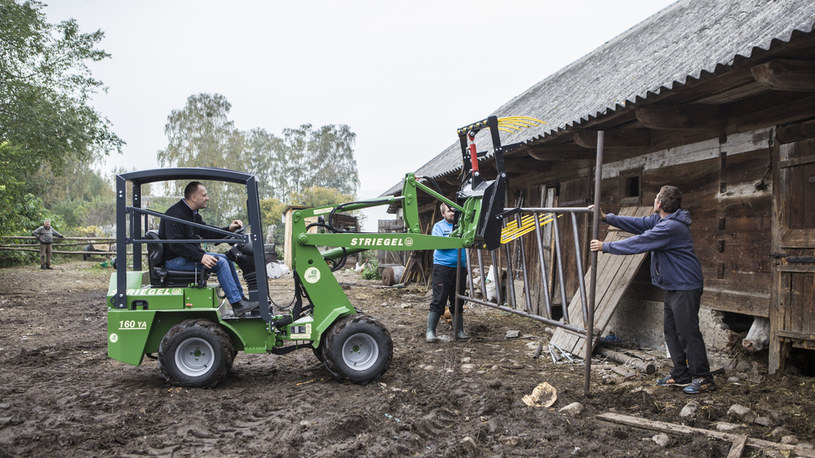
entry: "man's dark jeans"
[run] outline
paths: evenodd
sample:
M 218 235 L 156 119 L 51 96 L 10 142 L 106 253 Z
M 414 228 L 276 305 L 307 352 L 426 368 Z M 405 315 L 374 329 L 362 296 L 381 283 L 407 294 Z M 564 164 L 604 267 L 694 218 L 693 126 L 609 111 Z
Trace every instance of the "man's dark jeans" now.
M 701 378 L 712 380 L 705 345 L 699 327 L 699 321 L 698 316 L 702 292 L 702 288 L 694 290 L 680 291 L 664 291 L 664 331 L 666 343 L 674 366 L 670 376 L 679 381 L 683 381 L 695 378 Z

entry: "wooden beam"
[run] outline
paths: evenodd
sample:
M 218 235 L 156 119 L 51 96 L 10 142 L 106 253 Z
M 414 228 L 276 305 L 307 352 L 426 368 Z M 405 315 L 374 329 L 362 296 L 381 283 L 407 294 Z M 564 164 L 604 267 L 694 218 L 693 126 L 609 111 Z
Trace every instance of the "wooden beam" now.
M 776 59 L 752 67 L 751 72 L 756 81 L 768 88 L 772 90 L 802 92 L 815 92 L 815 62 L 804 60 Z
M 650 105 L 635 109 L 636 119 L 645 127 L 651 129 L 687 129 L 710 130 L 718 131 L 723 123 L 721 117 L 721 110 L 719 106 L 692 104 L 682 105 Z
M 527 156 L 528 157 L 506 158 L 505 161 L 505 171 L 509 173 L 516 173 L 532 172 L 551 169 L 551 165 L 543 163 L 541 161 Z
M 756 104 L 752 106 L 738 107 L 739 111 L 731 111 L 732 115 L 727 120 L 727 132 L 744 132 L 763 127 L 794 122 L 806 119 L 812 116 L 812 108 L 815 104 L 815 94 L 802 96 L 777 104 Z
M 776 136 L 781 143 L 788 143 L 801 140 L 812 137 L 815 137 L 815 119 L 787 126 L 776 128 Z
M 567 144 L 553 145 L 535 145 L 525 151 L 529 156 L 540 161 L 562 161 L 585 160 L 594 160 L 596 156 L 596 152 L 572 143 Z
M 604 140 L 605 148 L 648 148 L 650 145 L 650 129 L 614 129 L 605 131 Z M 587 130 L 578 132 L 573 136 L 575 143 L 585 148 L 593 150 L 597 147 L 597 130 Z

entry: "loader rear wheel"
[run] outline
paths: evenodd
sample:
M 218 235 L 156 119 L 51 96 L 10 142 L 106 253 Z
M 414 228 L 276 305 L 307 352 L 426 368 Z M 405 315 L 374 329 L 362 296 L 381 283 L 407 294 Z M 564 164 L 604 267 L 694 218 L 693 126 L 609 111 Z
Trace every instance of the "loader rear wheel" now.
M 336 377 L 342 379 L 346 378 L 352 382 L 364 385 L 382 375 L 389 367 L 393 354 L 393 343 L 389 332 L 376 320 L 368 315 L 356 314 L 339 319 L 329 328 L 324 336 L 323 347 L 324 363 L 329 371 Z
M 235 355 L 234 345 L 225 331 L 213 322 L 203 319 L 190 319 L 173 326 L 163 338 L 160 344 L 158 358 L 161 371 L 165 378 L 173 384 L 186 387 L 201 387 L 210 388 L 215 386 L 222 381 L 231 368 Z

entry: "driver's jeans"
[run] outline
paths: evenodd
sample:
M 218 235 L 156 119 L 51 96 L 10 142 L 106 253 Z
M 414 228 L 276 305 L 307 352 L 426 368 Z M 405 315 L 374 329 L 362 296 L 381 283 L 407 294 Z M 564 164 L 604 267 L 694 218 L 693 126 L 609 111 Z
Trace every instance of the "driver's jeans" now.
M 233 263 L 228 260 L 225 255 L 216 253 L 205 253 L 217 258 L 217 262 L 214 268 L 212 269 L 215 273 L 228 301 L 232 304 L 239 302 L 242 298 L 242 289 L 238 275 Z M 164 267 L 171 270 L 190 271 L 204 269 L 204 266 L 199 262 L 192 261 L 186 258 L 181 257 L 178 257 L 167 260 Z

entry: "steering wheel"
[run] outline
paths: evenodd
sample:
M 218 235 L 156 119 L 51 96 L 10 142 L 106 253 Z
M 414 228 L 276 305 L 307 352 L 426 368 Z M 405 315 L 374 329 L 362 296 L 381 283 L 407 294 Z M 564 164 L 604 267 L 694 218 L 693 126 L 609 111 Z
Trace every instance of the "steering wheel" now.
M 240 236 L 245 235 L 246 230 L 246 226 L 243 226 L 233 231 L 233 234 L 240 235 Z M 232 241 L 228 242 L 227 242 L 230 246 L 234 246 L 239 241 L 237 240 L 232 239 Z

